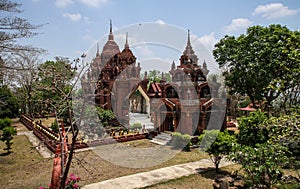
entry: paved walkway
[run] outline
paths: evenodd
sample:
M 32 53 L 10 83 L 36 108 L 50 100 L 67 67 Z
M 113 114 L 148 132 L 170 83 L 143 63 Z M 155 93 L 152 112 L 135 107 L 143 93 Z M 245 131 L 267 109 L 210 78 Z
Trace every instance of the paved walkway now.
M 81 188 L 86 189 L 103 189 L 101 188 L 110 189 L 114 189 L 118 188 L 127 189 L 131 189 L 140 188 L 167 181 L 170 180 L 179 178 L 184 176 L 188 176 L 194 174 L 204 172 L 206 168 L 214 166 L 210 159 L 202 159 L 202 160 L 195 162 L 188 163 L 176 165 L 146 172 L 139 173 L 135 174 L 107 180 L 100 182 L 87 185 Z M 220 166 L 220 167 L 230 165 L 234 163 L 228 161 L 222 160 Z

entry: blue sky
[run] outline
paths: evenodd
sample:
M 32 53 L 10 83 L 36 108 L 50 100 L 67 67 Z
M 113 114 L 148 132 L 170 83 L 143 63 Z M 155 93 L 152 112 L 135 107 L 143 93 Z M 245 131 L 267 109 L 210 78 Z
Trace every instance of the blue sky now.
M 113 29 L 116 35 L 121 31 L 120 36 L 116 36 L 116 41 L 122 50 L 124 43 L 126 30 L 131 30 L 130 26 L 133 26 L 146 23 L 152 23 L 160 26 L 166 24 L 176 28 L 171 29 L 170 36 L 153 30 L 153 36 L 160 37 L 159 41 L 169 37 L 169 41 L 179 39 L 172 34 L 179 30 L 183 31 L 183 44 L 177 48 L 182 51 L 186 43 L 186 31 L 190 29 L 193 40 L 202 43 L 210 53 L 214 44 L 226 34 L 233 35 L 239 35 L 245 32 L 247 27 L 254 25 L 261 25 L 266 26 L 273 23 L 285 25 L 292 30 L 299 30 L 300 21 L 300 0 L 294 0 L 279 1 L 261 0 L 211 0 L 207 1 L 201 0 L 188 0 L 184 1 L 168 0 L 52 0 L 19 0 L 22 5 L 23 12 L 20 16 L 25 18 L 33 24 L 47 24 L 37 31 L 41 34 L 31 39 L 22 40 L 22 43 L 31 44 L 43 48 L 49 52 L 42 58 L 49 60 L 57 56 L 67 57 L 71 59 L 77 58 L 83 53 L 95 48 L 95 42 L 99 40 L 100 50 L 106 40 L 109 29 L 109 20 L 112 19 L 113 23 Z M 134 54 L 142 60 L 145 52 L 153 56 L 152 49 L 148 47 L 139 52 L 140 46 L 135 49 L 132 49 Z M 139 42 L 129 31 L 129 42 L 131 45 Z M 168 61 L 175 59 L 177 62 L 180 54 L 176 57 L 160 57 Z M 199 57 L 199 61 L 203 63 L 202 57 Z M 175 52 L 168 55 L 176 56 Z M 152 34 L 147 33 L 148 36 Z

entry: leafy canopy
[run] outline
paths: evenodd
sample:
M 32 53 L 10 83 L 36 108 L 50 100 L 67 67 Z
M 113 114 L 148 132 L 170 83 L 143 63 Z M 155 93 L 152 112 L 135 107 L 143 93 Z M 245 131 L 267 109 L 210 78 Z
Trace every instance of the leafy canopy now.
M 283 93 L 296 85 L 299 85 L 300 75 L 300 53 L 299 49 L 300 43 L 300 31 L 290 31 L 287 27 L 279 25 L 271 25 L 267 27 L 257 26 L 249 27 L 246 34 L 243 34 L 238 37 L 230 36 L 226 36 L 217 43 L 213 52 L 214 56 L 221 69 L 223 68 L 223 74 L 225 77 L 225 84 L 229 89 L 231 94 L 239 94 L 249 96 L 254 106 L 256 105 L 258 101 L 266 100 L 269 104 Z

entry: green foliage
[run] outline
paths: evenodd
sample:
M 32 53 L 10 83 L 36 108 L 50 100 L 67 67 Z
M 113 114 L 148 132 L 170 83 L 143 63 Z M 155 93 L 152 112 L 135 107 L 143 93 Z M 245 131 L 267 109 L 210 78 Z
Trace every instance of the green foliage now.
M 131 128 L 129 129 L 134 130 L 140 130 L 142 128 L 142 124 L 140 123 L 135 123 L 129 127 Z
M 50 127 L 53 132 L 58 133 L 59 132 L 59 128 L 56 118 L 53 123 L 52 121 L 51 127 Z
M 7 117 L 12 118 L 19 114 L 18 113 L 19 106 L 18 101 L 13 94 L 10 89 L 6 86 L 2 86 L 1 88 L 0 86 L 0 118 L 4 118 Z
M 294 157 L 300 157 L 300 145 L 299 141 L 300 137 L 300 114 L 298 113 L 293 113 L 290 115 L 285 115 L 278 117 L 272 117 L 265 122 L 264 121 L 264 126 L 268 129 L 269 133 L 269 142 L 273 144 L 280 144 L 286 147 L 287 147 Z
M 11 119 L 7 118 L 3 118 L 5 119 L 0 119 L 0 130 L 2 130 L 6 127 L 11 126 L 12 122 Z
M 232 159 L 243 166 L 242 167 L 245 173 L 246 179 L 250 180 L 250 185 L 258 188 L 262 188 L 266 187 L 269 188 L 281 178 L 282 174 L 282 167 L 288 164 L 289 160 L 287 156 L 289 155 L 288 149 L 282 145 L 276 144 L 262 143 L 264 144 L 257 144 L 256 147 L 238 145 L 235 152 L 230 156 L 235 158 Z
M 162 72 L 158 70 L 150 70 L 148 76 L 148 77 L 151 81 L 160 82 L 162 79 Z M 165 78 L 167 82 L 171 82 L 171 75 L 168 73 L 163 73 Z
M 103 127 L 107 127 L 109 124 L 108 122 L 111 120 L 115 118 L 115 117 L 114 113 L 110 110 L 106 110 L 100 107 L 97 107 L 96 110 L 98 114 L 100 120 L 103 125 Z
M 184 151 L 190 151 L 191 143 L 191 139 L 190 135 L 186 134 L 182 134 L 178 132 L 174 132 L 172 135 L 172 137 L 171 144 L 174 149 L 182 149 Z
M 299 157 L 299 144 L 300 132 L 299 134 L 300 126 L 300 118 L 299 113 L 294 113 L 290 115 L 286 115 L 279 117 L 273 117 L 266 119 L 265 115 L 261 112 L 255 112 L 250 115 L 250 117 L 243 117 L 240 121 L 240 130 L 238 136 L 238 143 L 233 153 L 229 156 L 235 161 L 241 164 L 247 178 L 250 182 L 251 186 L 260 188 L 265 187 L 269 188 L 279 181 L 282 175 L 282 167 L 287 167 L 292 168 L 297 166 L 297 157 Z
M 13 136 L 17 134 L 17 130 L 13 127 L 11 125 L 12 121 L 7 118 L 3 119 L 0 120 L 0 124 L 2 131 L 1 139 L 4 143 L 5 141 L 7 153 L 10 153 L 10 150 L 13 143 L 12 142 Z
M 68 112 L 66 107 L 72 105 L 66 103 L 70 101 L 67 97 L 71 90 L 71 82 L 75 76 L 75 71 L 71 67 L 71 62 L 66 58 L 56 57 L 56 61 L 47 61 L 39 66 L 38 78 L 36 82 L 34 83 L 33 87 L 34 89 L 31 95 L 34 102 L 35 111 L 41 114 L 50 113 L 54 112 L 54 108 L 58 111 L 58 115 L 64 119 L 64 121 L 67 120 Z
M 215 46 L 213 54 L 220 67 L 227 69 L 222 73 L 225 77 L 225 84 L 229 89 L 230 94 L 235 94 L 248 95 L 254 105 L 258 102 L 266 99 L 268 106 L 275 99 L 285 92 L 290 93 L 290 89 L 299 86 L 300 76 L 300 71 L 299 67 L 300 63 L 300 54 L 299 50 L 300 42 L 300 31 L 290 31 L 287 27 L 279 25 L 271 25 L 267 27 L 257 26 L 248 27 L 246 34 L 243 34 L 237 37 L 231 36 L 226 36 L 219 41 Z
M 239 132 L 237 136 L 237 141 L 238 143 L 243 145 L 254 146 L 258 143 L 263 143 L 267 141 L 269 137 L 268 134 L 268 130 L 264 127 L 260 125 L 260 124 L 264 122 L 267 118 L 264 113 L 260 111 L 255 111 L 257 112 L 251 112 L 249 117 L 243 117 L 238 120 L 239 128 Z
M 218 171 L 219 163 L 224 156 L 229 154 L 232 150 L 235 143 L 236 143 L 236 139 L 234 135 L 232 135 L 226 130 L 222 132 L 217 130 L 205 130 L 204 133 L 199 136 L 199 143 L 201 148 L 210 155 L 211 159 L 215 165 L 216 171 L 217 173 Z

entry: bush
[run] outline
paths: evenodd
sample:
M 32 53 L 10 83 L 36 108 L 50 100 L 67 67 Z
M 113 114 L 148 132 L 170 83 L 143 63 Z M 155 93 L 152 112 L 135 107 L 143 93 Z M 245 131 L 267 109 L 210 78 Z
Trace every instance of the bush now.
M 265 187 L 269 188 L 279 180 L 281 179 L 282 175 L 282 167 L 286 165 L 289 161 L 288 157 L 288 153 L 289 153 L 287 148 L 277 144 L 271 144 L 266 143 L 262 144 L 257 144 L 256 147 L 238 145 L 236 150 L 231 156 L 233 160 L 242 165 L 242 167 L 245 173 L 245 178 L 249 180 L 252 186 L 259 188 Z
M 135 123 L 129 127 L 131 128 L 129 129 L 134 130 L 140 130 L 142 128 L 142 124 L 140 123 Z
M 4 143 L 5 141 L 6 146 L 5 150 L 7 150 L 8 155 L 10 152 L 11 147 L 13 143 L 12 141 L 13 137 L 13 136 L 17 134 L 17 130 L 13 127 L 11 125 L 12 122 L 11 121 L 9 118 L 4 118 L 6 119 L 0 119 L 0 125 L 2 132 L 1 138 L 0 138 Z
M 11 119 L 7 118 L 3 118 L 5 119 L 0 119 L 0 130 L 2 130 L 6 127 L 9 126 L 11 126 L 12 123 Z
M 171 145 L 172 145 L 174 149 L 182 149 L 184 151 L 190 151 L 191 143 L 191 139 L 190 135 L 186 134 L 182 134 L 178 132 L 176 132 L 172 134 L 172 136 Z
M 242 145 L 245 145 L 254 147 L 256 143 L 257 144 L 259 143 L 261 144 L 266 142 L 269 138 L 268 134 L 268 130 L 260 124 L 267 120 L 267 118 L 264 113 L 260 111 L 255 111 L 257 112 L 251 112 L 250 116 L 248 117 L 243 117 L 238 121 L 239 127 L 239 132 L 237 136 L 237 142 Z
M 229 154 L 233 149 L 234 144 L 235 146 L 236 140 L 235 135 L 232 135 L 226 130 L 222 132 L 217 130 L 205 130 L 204 133 L 199 136 L 199 143 L 201 148 L 210 155 L 210 158 L 213 162 L 215 164 L 216 172 L 218 172 L 219 165 L 221 160 L 224 156 Z

